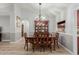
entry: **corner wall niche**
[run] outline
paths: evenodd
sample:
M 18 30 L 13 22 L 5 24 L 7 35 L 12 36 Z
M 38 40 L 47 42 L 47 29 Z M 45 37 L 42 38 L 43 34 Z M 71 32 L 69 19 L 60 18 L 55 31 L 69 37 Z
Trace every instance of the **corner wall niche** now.
M 58 32 L 65 32 L 65 20 L 61 21 L 57 23 L 58 28 Z

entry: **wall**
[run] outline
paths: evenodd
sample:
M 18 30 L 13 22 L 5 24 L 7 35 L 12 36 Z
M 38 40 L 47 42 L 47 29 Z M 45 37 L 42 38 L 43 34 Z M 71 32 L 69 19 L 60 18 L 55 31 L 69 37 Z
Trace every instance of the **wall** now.
M 10 11 L 10 5 L 8 4 L 0 4 L 0 19 L 1 17 L 0 21 L 1 19 L 0 24 L 3 26 L 4 26 L 3 32 L 3 36 L 2 39 L 5 40 L 9 40 L 10 42 L 10 33 L 13 29 L 13 26 L 11 29 L 10 23 L 11 25 L 13 22 L 12 20 L 12 23 L 10 22 L 11 18 L 13 20 L 14 19 L 10 16 L 13 10 L 12 8 L 14 7 L 11 6 L 12 11 L 11 9 Z M 2 25 L 3 21 L 4 23 L 3 25 Z M 12 14 L 12 16 L 13 16 L 13 15 Z M 3 20 L 2 21 L 2 19 L 3 19 Z M 6 21 L 4 21 L 4 20 L 5 20 Z M 8 23 L 8 24 L 7 25 L 7 23 Z M 10 27 L 9 28 L 9 26 L 10 26 Z
M 72 55 L 73 53 L 73 36 L 71 34 L 65 33 L 60 33 L 59 38 L 60 36 L 59 41 L 66 49 L 67 47 L 68 53 L 69 51 Z
M 2 41 L 7 40 L 11 41 L 10 40 L 10 16 L 0 16 L 0 27 L 2 27 Z
M 19 31 L 18 28 L 16 26 L 16 16 L 19 16 L 21 21 L 21 11 L 19 10 L 21 10 L 19 6 L 17 5 L 19 4 L 14 4 L 14 8 L 15 18 L 15 41 L 20 40 L 21 36 L 21 23 L 20 26 Z
M 65 29 L 65 33 L 60 34 L 60 38 L 61 36 L 60 41 L 62 41 L 61 44 L 65 47 L 71 52 L 74 54 L 77 54 L 77 25 L 76 27 L 77 23 L 76 25 L 77 21 L 76 16 L 77 12 L 76 14 L 76 8 L 78 8 L 79 6 L 78 4 L 70 4 L 72 5 L 68 6 L 67 12 L 66 16 L 67 14 L 66 20 Z
M 38 10 L 35 11 L 34 9 L 30 10 L 29 7 L 27 8 L 24 9 L 24 7 L 21 11 L 22 20 L 30 22 L 29 23 L 29 35 L 34 32 L 34 22 L 36 16 L 37 18 L 38 12 L 37 13 Z M 31 6 L 31 8 L 32 8 L 32 7 Z
M 32 9 L 32 10 L 29 10 L 31 8 L 23 9 L 21 10 L 21 14 L 22 14 L 22 20 L 27 20 L 29 22 L 29 35 L 30 35 L 30 33 L 33 33 L 34 32 L 34 21 L 36 16 L 37 17 L 38 16 L 38 10 L 34 10 Z M 56 17 L 55 16 L 53 16 L 53 14 L 49 13 L 49 14 L 45 14 L 44 12 L 46 11 L 45 11 L 42 13 L 42 16 L 45 16 L 47 20 L 48 19 L 49 20 L 49 32 L 53 32 L 56 31 L 56 28 L 53 28 L 56 27 L 56 23 L 55 22 L 56 22 Z M 44 13 L 44 14 L 43 14 Z M 51 27 L 52 26 L 52 27 Z
M 17 32 L 16 25 L 16 16 L 19 16 L 20 18 L 20 10 L 18 6 L 16 5 L 18 4 L 11 4 L 9 12 L 10 18 L 10 38 L 11 42 L 14 42 L 20 39 L 20 34 L 21 33 Z
M 66 21 L 65 26 L 65 33 L 63 32 L 59 32 L 60 34 L 59 42 L 66 48 L 67 48 L 67 49 L 70 53 L 74 54 L 74 48 L 73 50 L 74 46 L 74 42 L 73 44 L 74 37 L 73 39 L 74 33 L 73 35 L 74 32 L 73 31 L 75 24 L 74 23 L 74 19 L 72 19 L 73 17 L 73 15 L 72 15 L 74 11 L 72 11 L 72 7 L 71 6 L 73 5 L 69 6 L 66 8 L 65 9 L 60 15 L 62 17 L 58 18 L 62 20 L 57 20 L 57 22 L 60 21 L 65 20 Z M 76 33 L 75 32 L 75 34 L 76 34 Z
M 15 12 L 14 8 L 14 4 L 13 3 L 10 7 L 9 13 L 10 17 L 10 41 L 13 42 L 15 41 L 15 14 L 14 10 Z
M 49 31 L 50 33 L 55 32 L 56 32 L 56 17 L 52 15 L 49 15 L 52 17 L 48 17 L 47 15 L 47 19 L 49 20 Z

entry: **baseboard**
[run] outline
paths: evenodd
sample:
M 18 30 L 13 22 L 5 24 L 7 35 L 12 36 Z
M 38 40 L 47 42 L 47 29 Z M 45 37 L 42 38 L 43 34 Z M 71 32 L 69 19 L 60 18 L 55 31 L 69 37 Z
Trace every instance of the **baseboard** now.
M 2 40 L 2 42 L 5 41 L 6 42 L 11 40 Z
M 22 39 L 18 39 L 12 42 L 9 43 L 16 43 L 20 41 Z
M 72 52 L 67 48 L 60 43 L 58 44 L 61 46 L 67 51 L 71 54 L 73 55 L 73 52 Z

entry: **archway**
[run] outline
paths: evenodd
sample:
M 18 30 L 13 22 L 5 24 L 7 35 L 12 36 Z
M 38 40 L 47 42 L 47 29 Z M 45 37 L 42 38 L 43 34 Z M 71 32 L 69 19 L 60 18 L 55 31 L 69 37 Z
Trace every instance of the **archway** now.
M 23 20 L 22 23 L 22 32 L 21 30 L 22 34 L 22 38 L 24 34 L 24 33 L 28 33 L 26 34 L 29 35 L 29 22 L 27 20 Z

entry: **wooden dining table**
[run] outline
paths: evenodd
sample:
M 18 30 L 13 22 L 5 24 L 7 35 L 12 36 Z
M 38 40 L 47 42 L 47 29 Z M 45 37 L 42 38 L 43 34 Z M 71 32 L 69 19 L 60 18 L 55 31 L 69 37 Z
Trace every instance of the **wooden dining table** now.
M 28 52 L 28 45 L 29 47 L 28 43 L 33 44 L 33 40 L 37 38 L 33 36 L 28 36 L 26 37 L 25 38 L 25 44 L 24 49 L 26 45 L 27 49 Z M 48 37 L 48 38 L 53 40 L 53 49 L 55 52 L 56 48 L 56 44 L 55 39 L 57 37 Z M 41 36 L 40 38 L 42 38 Z

